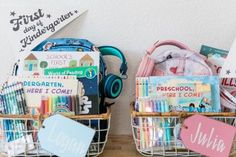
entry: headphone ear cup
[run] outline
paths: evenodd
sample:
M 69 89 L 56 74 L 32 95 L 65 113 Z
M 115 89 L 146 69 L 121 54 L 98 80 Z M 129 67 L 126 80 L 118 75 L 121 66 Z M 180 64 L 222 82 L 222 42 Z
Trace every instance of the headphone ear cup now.
M 151 76 L 154 69 L 155 64 L 154 60 L 153 60 L 149 57 L 147 56 L 149 55 L 145 55 L 142 59 L 142 60 L 139 66 L 136 76 L 139 77 L 144 77 Z
M 104 87 L 103 85 L 104 89 L 103 88 L 104 92 L 104 95 L 109 98 L 113 98 L 111 99 L 117 98 L 120 94 L 122 90 L 123 86 L 122 80 L 119 76 L 111 74 L 108 74 L 105 78 L 103 83 Z

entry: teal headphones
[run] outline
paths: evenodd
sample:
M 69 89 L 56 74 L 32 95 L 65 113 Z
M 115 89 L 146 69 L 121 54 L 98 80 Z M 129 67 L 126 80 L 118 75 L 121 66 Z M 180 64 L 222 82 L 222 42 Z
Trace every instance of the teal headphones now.
M 101 53 L 102 57 L 110 55 L 110 56 L 114 56 L 118 57 L 121 61 L 121 65 L 119 70 L 120 72 L 120 76 L 113 74 L 109 73 L 108 75 L 107 72 L 107 67 L 104 61 L 104 59 L 101 59 L 100 71 L 102 75 L 102 78 L 100 82 L 100 89 L 101 97 L 103 98 L 107 97 L 108 98 L 113 98 L 111 99 L 117 98 L 120 94 L 122 90 L 123 86 L 122 79 L 126 79 L 127 77 L 127 63 L 125 58 L 122 52 L 118 49 L 114 47 L 110 46 L 100 46 L 102 47 L 98 47 L 98 48 Z

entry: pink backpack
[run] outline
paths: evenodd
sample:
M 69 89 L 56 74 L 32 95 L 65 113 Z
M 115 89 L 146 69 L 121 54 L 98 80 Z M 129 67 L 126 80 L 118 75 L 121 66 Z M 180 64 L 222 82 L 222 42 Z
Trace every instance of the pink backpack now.
M 157 76 L 174 75 L 179 76 L 200 75 L 212 75 L 212 71 L 205 61 L 206 61 L 206 57 L 189 49 L 188 47 L 181 43 L 177 41 L 171 40 L 166 40 L 168 41 L 159 42 L 155 43 L 153 47 L 147 51 L 140 64 L 136 76 L 138 77 Z M 159 53 L 157 58 L 153 59 L 152 60 L 151 55 L 159 46 L 170 45 L 178 47 L 180 49 L 170 49 L 166 51 L 162 52 Z

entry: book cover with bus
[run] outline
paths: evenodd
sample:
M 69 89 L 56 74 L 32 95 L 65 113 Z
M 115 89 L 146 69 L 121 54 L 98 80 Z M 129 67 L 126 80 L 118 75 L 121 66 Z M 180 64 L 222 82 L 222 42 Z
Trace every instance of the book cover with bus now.
M 156 76 L 152 76 L 154 77 L 149 77 L 148 85 L 149 89 L 148 93 L 148 97 L 152 99 L 164 100 L 168 102 L 171 111 L 177 111 L 198 112 L 221 112 L 220 100 L 219 83 L 219 78 L 216 76 L 160 76 L 162 77 Z

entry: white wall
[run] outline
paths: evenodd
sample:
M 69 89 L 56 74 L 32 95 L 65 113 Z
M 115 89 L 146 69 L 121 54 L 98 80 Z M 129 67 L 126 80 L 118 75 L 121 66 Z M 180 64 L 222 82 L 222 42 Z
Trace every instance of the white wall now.
M 194 50 L 198 51 L 202 43 L 220 48 L 229 49 L 232 42 L 236 34 L 236 1 L 234 0 L 181 0 L 86 0 L 65 0 L 65 6 L 76 5 L 80 6 L 80 1 L 89 4 L 89 11 L 81 17 L 59 32 L 53 37 L 65 37 L 86 38 L 98 45 L 112 45 L 121 49 L 126 57 L 128 62 L 129 70 L 129 78 L 124 83 L 124 89 L 122 95 L 116 100 L 116 104 L 112 108 L 111 134 L 131 134 L 130 119 L 130 109 L 129 105 L 130 101 L 134 100 L 134 84 L 135 74 L 142 56 L 144 55 L 146 49 L 150 47 L 156 40 L 175 39 L 185 43 Z M 0 56 L 1 60 L 0 77 L 1 83 L 5 78 L 8 73 L 13 60 L 14 53 L 8 44 L 10 39 L 4 32 L 4 24 L 1 23 L 0 38 L 5 39 L 1 44 L 1 51 Z M 22 5 L 27 2 L 28 7 L 30 4 L 47 5 L 56 8 L 56 0 L 38 0 L 26 1 L 11 0 L 7 1 L 1 0 L 1 5 L 12 2 L 16 5 Z M 119 60 L 112 57 L 107 61 L 110 71 L 117 71 L 119 66 Z

